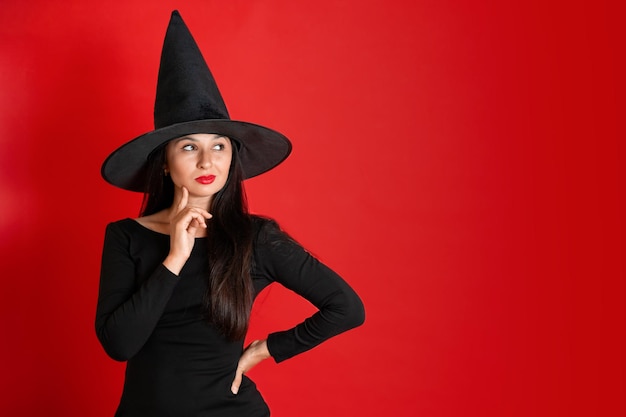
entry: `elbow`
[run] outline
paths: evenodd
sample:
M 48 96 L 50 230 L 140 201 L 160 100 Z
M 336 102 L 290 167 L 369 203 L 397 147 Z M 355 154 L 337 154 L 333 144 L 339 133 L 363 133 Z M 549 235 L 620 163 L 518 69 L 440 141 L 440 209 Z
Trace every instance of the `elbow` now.
M 124 362 L 129 360 L 133 356 L 135 352 L 131 352 L 123 343 L 116 342 L 114 337 L 112 337 L 103 329 L 99 329 L 97 332 L 97 337 L 106 354 L 112 359 L 119 362 Z
M 349 308 L 345 317 L 345 324 L 348 329 L 352 329 L 362 325 L 365 320 L 365 310 L 364 305 L 361 299 L 355 294 L 354 299 L 350 304 L 350 308 Z
M 126 353 L 116 349 L 110 348 L 112 347 L 107 347 L 103 345 L 105 351 L 110 358 L 116 361 L 120 362 L 124 362 L 129 360 L 129 359 L 133 356 Z
M 363 324 L 365 320 L 365 310 L 363 302 L 355 292 L 350 291 L 348 292 L 344 292 L 341 301 L 337 300 L 337 303 L 333 309 L 335 312 L 337 319 L 338 329 L 340 333 L 357 327 Z
M 133 355 L 118 346 L 115 346 L 114 344 L 103 342 L 101 339 L 101 344 L 106 354 L 112 359 L 119 362 L 124 362 L 129 360 Z

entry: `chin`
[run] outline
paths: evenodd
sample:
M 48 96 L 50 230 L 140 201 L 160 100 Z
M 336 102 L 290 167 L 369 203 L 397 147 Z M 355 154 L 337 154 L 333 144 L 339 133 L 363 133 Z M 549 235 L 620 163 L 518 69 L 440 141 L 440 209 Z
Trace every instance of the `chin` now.
M 190 194 L 199 197 L 211 197 L 213 196 L 223 189 L 223 185 L 219 186 L 214 184 L 208 185 L 210 186 L 204 185 L 200 185 L 196 184 L 193 188 L 188 188 Z

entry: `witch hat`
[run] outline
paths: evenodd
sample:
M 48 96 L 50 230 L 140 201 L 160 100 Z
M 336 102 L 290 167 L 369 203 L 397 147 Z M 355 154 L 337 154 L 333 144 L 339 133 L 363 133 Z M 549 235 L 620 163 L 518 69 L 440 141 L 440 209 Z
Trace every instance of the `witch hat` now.
M 195 133 L 208 133 L 224 135 L 230 138 L 237 147 L 239 157 L 244 173 L 244 178 L 250 178 L 270 170 L 285 160 L 291 151 L 291 143 L 283 134 L 263 126 L 243 121 L 231 120 L 225 104 L 214 79 L 196 43 L 178 11 L 173 10 L 163 44 L 157 84 L 154 112 L 154 130 L 144 134 L 121 146 L 108 156 L 102 165 L 101 174 L 106 181 L 113 185 L 129 191 L 146 192 L 146 174 L 148 157 L 154 150 L 173 139 Z

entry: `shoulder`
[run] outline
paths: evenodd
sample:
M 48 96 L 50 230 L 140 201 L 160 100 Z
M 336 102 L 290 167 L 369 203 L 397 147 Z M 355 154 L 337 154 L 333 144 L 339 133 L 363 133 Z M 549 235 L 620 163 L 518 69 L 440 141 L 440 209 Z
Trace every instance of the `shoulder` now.
M 281 227 L 277 221 L 271 218 L 262 216 L 253 216 L 253 227 L 254 231 L 253 248 L 255 257 L 263 259 L 268 262 L 273 260 L 281 262 L 292 257 L 306 254 L 305 249 Z
M 113 221 L 107 224 L 105 234 L 107 238 L 130 240 L 134 238 L 141 238 L 144 236 L 147 238 L 152 238 L 158 233 L 147 228 L 136 220 L 131 218 L 125 218 L 119 220 Z
M 259 215 L 250 215 L 251 222 L 255 233 L 265 232 L 271 229 L 281 229 L 277 222 L 273 218 L 265 216 Z
M 134 220 L 130 218 L 120 219 L 115 221 L 109 222 L 106 226 L 106 233 L 113 232 L 121 232 L 130 230 L 133 226 Z
M 169 220 L 167 210 L 161 210 L 161 211 L 145 216 L 134 219 L 134 221 L 145 228 L 149 229 L 156 232 L 164 234 L 169 234 Z
M 266 244 L 283 240 L 293 240 L 281 227 L 277 221 L 271 217 L 256 215 L 252 215 L 251 217 L 256 244 Z

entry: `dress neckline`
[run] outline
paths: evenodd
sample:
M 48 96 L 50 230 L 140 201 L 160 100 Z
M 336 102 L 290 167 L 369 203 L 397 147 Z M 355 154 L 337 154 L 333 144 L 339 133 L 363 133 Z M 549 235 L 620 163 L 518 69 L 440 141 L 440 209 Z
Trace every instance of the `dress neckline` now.
M 149 232 L 152 234 L 169 238 L 170 236 L 169 234 L 163 233 L 149 228 L 137 221 L 136 219 L 132 218 L 128 218 L 126 219 L 130 221 L 137 226 L 142 230 Z M 206 239 L 206 236 L 202 237 L 195 237 L 196 240 L 201 239 Z

